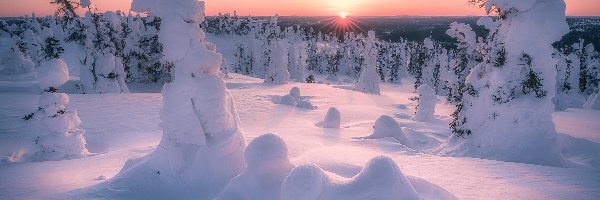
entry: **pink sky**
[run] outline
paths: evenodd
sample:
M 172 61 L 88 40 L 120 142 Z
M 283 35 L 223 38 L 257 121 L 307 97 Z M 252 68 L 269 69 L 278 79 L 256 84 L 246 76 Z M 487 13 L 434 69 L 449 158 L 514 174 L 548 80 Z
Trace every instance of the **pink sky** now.
M 400 15 L 423 16 L 450 16 L 483 15 L 483 10 L 466 4 L 467 0 L 205 0 L 207 7 L 207 15 L 215 15 L 220 12 L 231 12 L 236 9 L 239 15 L 254 15 L 267 16 L 276 14 L 283 15 L 296 15 L 307 16 L 312 15 L 327 16 L 338 15 L 342 13 L 359 16 L 391 16 Z M 50 0 L 0 0 L 0 16 L 4 17 L 9 16 L 17 16 L 28 15 L 34 12 L 39 16 L 53 14 L 55 7 L 49 4 Z M 600 0 L 566 0 L 567 4 L 567 15 L 574 16 L 600 16 Z M 100 11 L 115 10 L 120 10 L 125 11 L 129 10 L 131 0 L 92 0 L 92 4 L 95 4 Z

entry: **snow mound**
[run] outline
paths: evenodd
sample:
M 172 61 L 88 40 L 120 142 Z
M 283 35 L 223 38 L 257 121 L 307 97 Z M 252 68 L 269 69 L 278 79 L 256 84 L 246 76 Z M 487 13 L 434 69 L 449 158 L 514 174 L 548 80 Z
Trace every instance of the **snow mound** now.
M 341 115 L 338 109 L 334 107 L 330 107 L 328 110 L 323 122 L 323 128 L 340 128 Z
M 40 66 L 38 72 L 39 85 L 41 89 L 57 88 L 65 83 L 69 80 L 69 75 L 67 65 L 60 59 L 51 59 Z
M 298 87 L 294 87 L 290 90 L 289 94 L 295 98 L 297 100 L 301 99 L 301 93 L 299 88 Z
M 368 136 L 357 139 L 380 139 L 388 137 L 392 137 L 402 144 L 407 145 L 409 144 L 409 140 L 407 139 L 406 135 L 402 130 L 399 124 L 391 117 L 386 115 L 381 115 L 375 122 L 373 129 L 374 129 L 372 134 Z
M 314 110 L 318 108 L 318 107 L 313 105 L 310 101 L 305 99 L 301 96 L 300 97 L 300 92 L 299 88 L 295 87 L 290 90 L 289 94 L 282 96 L 274 96 L 271 101 L 275 104 L 280 104 L 284 105 L 295 106 L 298 108 L 310 110 Z
M 225 188 L 216 199 L 218 200 L 259 199 L 280 199 L 281 191 L 281 185 L 294 166 L 291 164 L 287 155 L 287 145 L 280 137 L 274 134 L 265 134 L 252 140 L 246 149 L 245 156 L 247 166 L 245 171 L 238 176 L 231 180 Z
M 359 174 L 352 178 L 347 180 L 342 180 L 336 177 L 329 177 L 324 170 L 313 164 L 309 164 L 295 167 L 282 185 L 282 199 L 287 200 L 303 200 L 308 199 L 312 200 L 321 199 L 376 199 L 380 200 L 393 199 L 422 199 L 405 175 L 401 171 L 394 161 L 387 157 L 380 156 L 370 160 Z
M 432 88 L 425 84 L 423 84 L 417 88 L 417 93 L 419 94 L 418 103 L 415 116 L 411 120 L 424 122 L 433 119 L 437 100 L 435 92 Z

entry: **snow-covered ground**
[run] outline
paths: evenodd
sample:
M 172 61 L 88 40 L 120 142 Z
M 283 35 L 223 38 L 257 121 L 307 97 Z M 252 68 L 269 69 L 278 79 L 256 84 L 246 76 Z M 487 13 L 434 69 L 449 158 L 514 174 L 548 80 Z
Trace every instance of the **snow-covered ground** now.
M 276 133 L 287 143 L 291 164 L 300 165 L 308 162 L 316 164 L 325 170 L 349 179 L 359 173 L 369 160 L 381 155 L 392 158 L 418 191 L 418 183 L 430 182 L 446 190 L 459 199 L 596 199 L 600 197 L 600 167 L 597 160 L 600 144 L 600 111 L 575 109 L 554 113 L 553 118 L 559 133 L 559 143 L 565 147 L 563 153 L 571 160 L 579 161 L 585 167 L 561 168 L 460 157 L 443 157 L 425 152 L 427 147 L 445 139 L 451 133 L 448 127 L 454 107 L 439 100 L 436 106 L 434 120 L 427 122 L 417 122 L 409 119 L 414 115 L 416 103 L 408 99 L 416 95 L 412 84 L 381 84 L 381 96 L 352 91 L 353 85 L 292 83 L 281 85 L 265 85 L 262 80 L 231 73 L 231 79 L 226 79 L 228 87 L 234 98 L 247 142 L 266 133 Z M 80 189 L 95 185 L 113 177 L 129 158 L 143 156 L 151 152 L 159 142 L 162 132 L 159 126 L 159 111 L 162 106 L 162 99 L 159 86 L 130 85 L 131 94 L 69 94 L 71 101 L 67 108 L 77 111 L 82 122 L 80 128 L 84 129 L 88 149 L 93 155 L 81 159 L 58 161 L 13 163 L 0 161 L 0 199 L 62 199 L 75 193 Z M 10 156 L 17 149 L 33 140 L 33 135 L 22 117 L 36 108 L 39 92 L 32 76 L 0 77 L 0 156 Z M 372 134 L 375 120 L 382 115 L 392 116 L 400 125 L 404 133 L 408 135 L 416 148 L 408 148 L 391 138 L 369 140 L 357 138 Z M 287 94 L 292 87 L 299 87 L 302 97 L 318 108 L 312 110 L 273 103 L 273 99 Z M 323 120 L 329 107 L 335 107 L 341 112 L 341 129 L 324 129 L 319 126 Z M 426 198 L 440 198 L 439 194 L 429 194 L 425 191 L 419 191 Z

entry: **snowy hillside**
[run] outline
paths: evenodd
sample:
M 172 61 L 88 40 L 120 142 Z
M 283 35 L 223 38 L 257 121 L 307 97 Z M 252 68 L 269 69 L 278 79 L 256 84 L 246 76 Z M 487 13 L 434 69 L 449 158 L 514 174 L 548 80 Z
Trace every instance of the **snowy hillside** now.
M 456 22 L 451 23 L 445 34 L 457 41 L 450 46 L 429 36 L 420 41 L 381 41 L 373 29 L 364 34 L 350 31 L 357 22 L 346 13 L 332 21 L 334 30 L 323 32 L 299 26 L 280 27 L 278 14 L 264 21 L 227 14 L 206 20 L 206 2 L 195 0 L 133 0 L 129 14 L 118 11 L 99 12 L 90 0 L 51 2 L 58 7 L 56 15 L 40 18 L 33 14 L 17 23 L 0 22 L 0 193 L 0 199 L 193 199 L 244 200 L 264 199 L 281 200 L 510 199 L 597 199 L 600 194 L 600 54 L 592 42 L 581 39 L 568 45 L 552 46 L 569 32 L 565 14 L 566 5 L 563 0 L 498 0 L 468 1 L 485 9 L 489 16 L 479 18 L 477 26 Z M 487 29 L 485 37 L 478 37 L 476 29 Z M 83 17 L 76 13 L 80 8 L 88 9 Z
M 261 79 L 232 74 L 233 79 L 227 79 L 227 86 L 233 95 L 247 142 L 265 133 L 275 133 L 287 143 L 288 153 L 291 162 L 296 165 L 312 162 L 342 179 L 357 175 L 368 160 L 384 154 L 394 160 L 413 185 L 424 185 L 422 196 L 427 199 L 441 199 L 446 191 L 460 199 L 592 199 L 600 195 L 600 175 L 597 163 L 589 168 L 560 168 L 460 157 L 444 157 L 433 155 L 409 148 L 392 138 L 370 140 L 353 138 L 372 134 L 375 121 L 380 115 L 393 116 L 416 147 L 424 148 L 442 140 L 450 134 L 448 125 L 453 108 L 440 101 L 436 106 L 435 119 L 429 122 L 416 122 L 409 119 L 413 115 L 416 104 L 407 98 L 417 95 L 410 84 L 404 85 L 382 84 L 382 96 L 351 91 L 351 85 L 297 83 L 278 86 L 264 86 Z M 77 110 L 82 121 L 81 128 L 86 130 L 87 148 L 93 155 L 83 159 L 32 163 L 0 163 L 0 199 L 40 199 L 53 197 L 59 199 L 77 194 L 75 190 L 101 183 L 114 176 L 129 158 L 144 156 L 153 150 L 161 139 L 158 113 L 163 104 L 161 96 L 156 89 L 153 93 L 142 93 L 103 95 L 71 95 L 70 108 Z M 576 109 L 570 109 L 566 112 L 554 113 L 553 117 L 562 142 L 570 147 L 569 152 L 582 161 L 599 156 L 595 153 L 600 149 L 600 111 Z M 31 139 L 31 133 L 20 117 L 36 106 L 38 96 L 29 91 L 16 93 L 3 92 L 0 96 L 1 105 L 0 154 L 9 155 L 13 149 Z M 301 90 L 301 95 L 311 101 L 319 109 L 309 110 L 271 103 L 273 97 L 285 94 L 294 86 Z M 325 129 L 316 125 L 324 119 L 328 107 L 336 106 L 341 114 L 341 129 Z M 30 83 L 26 81 L 1 81 L 2 91 Z M 428 188 L 428 182 L 435 184 L 444 190 Z M 149 89 L 131 87 L 132 91 Z

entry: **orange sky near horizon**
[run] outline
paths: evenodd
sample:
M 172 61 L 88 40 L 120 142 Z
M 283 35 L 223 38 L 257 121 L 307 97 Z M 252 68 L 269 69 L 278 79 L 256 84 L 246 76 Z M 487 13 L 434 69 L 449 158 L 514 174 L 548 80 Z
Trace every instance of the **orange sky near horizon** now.
M 207 15 L 216 15 L 220 12 L 230 12 L 237 10 L 238 14 L 242 16 L 252 15 L 253 16 L 270 16 L 276 14 L 284 16 L 333 16 L 345 13 L 351 16 L 397 16 L 401 15 L 414 16 L 462 16 L 483 15 L 485 14 L 482 9 L 467 4 L 467 0 L 275 0 L 205 0 L 207 6 L 206 11 Z M 5 17 L 29 15 L 34 12 L 39 16 L 43 16 L 53 14 L 55 7 L 49 4 L 50 0 L 0 0 L 0 17 Z M 600 16 L 600 0 L 566 0 L 567 8 L 566 13 L 570 16 Z M 92 0 L 92 4 L 96 6 L 100 11 L 115 10 L 128 11 L 132 0 Z

